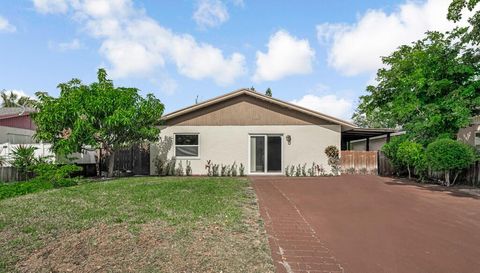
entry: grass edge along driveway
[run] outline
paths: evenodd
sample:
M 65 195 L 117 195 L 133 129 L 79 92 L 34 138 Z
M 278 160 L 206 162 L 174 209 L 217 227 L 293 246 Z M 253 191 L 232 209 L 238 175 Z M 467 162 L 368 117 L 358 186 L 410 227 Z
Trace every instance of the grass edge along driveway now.
M 274 272 L 263 224 L 259 215 L 255 195 L 247 179 L 198 177 L 194 178 L 158 177 L 136 177 L 119 179 L 36 193 L 0 201 L 0 272 L 48 272 L 52 271 L 91 272 L 113 271 L 117 272 Z

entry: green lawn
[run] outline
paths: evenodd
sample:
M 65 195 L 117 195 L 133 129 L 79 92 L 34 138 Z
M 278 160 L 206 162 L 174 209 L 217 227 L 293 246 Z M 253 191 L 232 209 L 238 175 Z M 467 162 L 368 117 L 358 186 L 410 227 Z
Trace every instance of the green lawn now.
M 88 183 L 78 186 L 45 191 L 0 201 L 0 271 L 42 272 L 192 272 L 273 272 L 266 236 L 259 216 L 254 194 L 246 179 L 224 178 L 173 178 L 144 177 L 119 179 L 105 182 Z

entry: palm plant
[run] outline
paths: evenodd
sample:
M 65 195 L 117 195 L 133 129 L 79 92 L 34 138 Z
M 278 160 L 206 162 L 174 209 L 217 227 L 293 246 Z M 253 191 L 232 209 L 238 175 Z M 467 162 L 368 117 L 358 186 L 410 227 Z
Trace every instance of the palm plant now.
M 25 180 L 31 176 L 33 169 L 37 162 L 35 157 L 35 153 L 36 147 L 24 145 L 19 145 L 12 150 L 12 159 L 11 163 L 13 167 L 15 167 L 19 174 L 21 180 Z
M 36 101 L 26 96 L 20 96 L 12 91 L 8 93 L 4 90 L 0 92 L 0 97 L 2 101 L 1 107 L 12 107 L 27 106 L 31 107 L 35 106 Z

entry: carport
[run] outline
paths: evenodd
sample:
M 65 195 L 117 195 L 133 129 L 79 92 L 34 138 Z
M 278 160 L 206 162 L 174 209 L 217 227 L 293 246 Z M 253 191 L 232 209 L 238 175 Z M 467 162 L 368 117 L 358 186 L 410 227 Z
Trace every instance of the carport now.
M 370 151 L 370 138 L 375 137 L 382 136 L 386 136 L 386 142 L 389 142 L 391 134 L 397 132 L 397 130 L 388 128 L 355 128 L 341 132 L 341 150 L 350 150 L 350 142 L 354 140 L 361 140 L 366 139 L 366 151 Z

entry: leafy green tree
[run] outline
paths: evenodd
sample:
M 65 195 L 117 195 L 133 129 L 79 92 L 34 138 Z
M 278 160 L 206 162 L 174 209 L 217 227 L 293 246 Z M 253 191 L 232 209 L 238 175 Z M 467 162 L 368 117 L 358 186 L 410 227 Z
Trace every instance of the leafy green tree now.
M 266 96 L 272 97 L 272 92 L 271 88 L 267 88 L 266 92 L 265 93 Z
M 445 172 L 445 184 L 447 187 L 454 184 L 461 170 L 469 166 L 475 162 L 475 153 L 472 147 L 471 147 L 466 144 L 450 139 L 440 139 L 428 144 L 426 151 L 426 157 L 428 165 L 435 171 L 441 171 Z M 454 181 L 450 184 L 450 172 L 455 171 Z
M 88 85 L 83 84 L 79 79 L 73 79 L 68 82 L 59 84 L 60 95 L 57 99 L 45 93 L 37 93 L 39 100 L 38 108 L 39 112 L 34 114 L 33 118 L 37 126 L 35 138 L 51 143 L 55 152 L 62 155 L 68 155 L 75 152 L 80 152 L 84 149 L 90 147 L 104 150 L 109 154 L 108 171 L 109 176 L 113 175 L 114 160 L 115 152 L 122 147 L 138 142 L 158 140 L 160 130 L 156 126 L 159 122 L 165 106 L 152 94 L 148 94 L 145 99 L 139 95 L 139 90 L 135 88 L 115 87 L 112 81 L 107 78 L 107 72 L 103 69 L 98 69 L 98 81 Z
M 463 16 L 465 9 L 471 12 L 474 11 L 475 7 L 480 3 L 480 0 L 453 0 L 449 7 L 447 18 L 453 22 L 457 22 L 461 20 Z M 467 42 L 471 42 L 472 44 L 476 45 L 480 44 L 480 11 L 477 10 L 472 16 L 473 17 L 468 18 L 468 22 L 470 25 L 467 32 L 466 32 L 464 37 Z
M 405 166 L 402 161 L 398 158 L 398 150 L 401 144 L 406 141 L 406 135 L 399 135 L 401 136 L 396 136 L 392 138 L 389 142 L 382 146 L 381 150 L 390 161 L 397 174 L 401 174 Z
M 415 141 L 425 145 L 444 133 L 453 138 L 459 129 L 469 124 L 470 117 L 478 113 L 480 102 L 480 51 L 478 47 L 468 46 L 459 39 L 464 30 L 457 30 L 451 33 L 444 34 L 437 32 L 427 32 L 427 37 L 408 46 L 404 45 L 388 57 L 383 57 L 384 68 L 377 70 L 377 85 L 367 86 L 367 95 L 361 97 L 360 103 L 353 118 L 357 123 L 383 125 L 382 127 L 400 127 L 406 130 L 408 135 Z
M 414 168 L 423 162 L 424 150 L 422 145 L 411 141 L 406 141 L 401 143 L 398 147 L 397 154 L 396 156 L 400 162 L 406 166 L 408 171 L 408 178 L 411 179 L 412 168 Z

